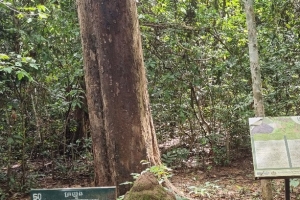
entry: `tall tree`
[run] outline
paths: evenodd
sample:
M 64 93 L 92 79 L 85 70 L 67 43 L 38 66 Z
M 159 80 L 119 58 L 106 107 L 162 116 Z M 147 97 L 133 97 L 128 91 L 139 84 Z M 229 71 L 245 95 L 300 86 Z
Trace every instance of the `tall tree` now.
M 262 90 L 261 69 L 260 71 L 259 58 L 258 48 L 257 35 L 255 17 L 253 5 L 253 0 L 245 0 L 245 5 L 246 19 L 248 31 L 248 36 L 249 44 L 248 42 L 249 49 L 250 67 L 251 71 L 252 83 L 252 87 L 254 103 L 255 116 L 258 117 L 264 117 L 265 115 L 263 100 Z M 262 199 L 265 200 L 272 200 L 272 191 L 271 182 L 270 180 L 262 179 L 261 181 L 262 195 Z
M 160 164 L 160 157 L 157 142 L 150 111 L 147 87 L 147 83 L 143 61 L 140 33 L 136 6 L 136 2 L 131 0 L 117 0 L 113 1 L 101 0 L 77 0 L 79 21 L 80 25 L 83 49 L 86 90 L 94 154 L 95 180 L 95 184 L 99 186 L 112 185 L 117 186 L 117 195 L 122 195 L 129 189 L 128 186 L 120 186 L 121 183 L 132 179 L 130 174 L 134 172 L 140 172 L 145 168 L 139 161 L 147 159 L 153 164 Z

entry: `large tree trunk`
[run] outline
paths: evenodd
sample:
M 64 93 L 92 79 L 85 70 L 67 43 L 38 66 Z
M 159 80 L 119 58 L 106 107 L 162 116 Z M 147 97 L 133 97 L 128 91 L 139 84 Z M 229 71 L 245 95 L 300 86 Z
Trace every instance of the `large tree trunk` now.
M 254 103 L 255 115 L 257 117 L 264 117 L 265 115 L 263 102 L 262 87 L 261 75 L 259 61 L 258 47 L 256 27 L 254 10 L 253 5 L 253 0 L 245 0 L 245 7 L 247 24 L 248 30 L 249 50 L 250 64 L 252 80 L 252 86 Z M 272 192 L 271 181 L 266 179 L 262 179 L 261 181 L 262 195 L 262 199 L 265 200 L 272 200 Z
M 146 76 L 143 60 L 140 34 L 135 0 L 77 0 L 79 20 L 81 31 L 83 49 L 86 90 L 94 153 L 95 183 L 98 186 L 113 185 L 117 186 L 117 195 L 122 195 L 129 189 L 128 186 L 120 186 L 119 184 L 123 182 L 132 180 L 131 173 L 140 173 L 145 167 L 139 162 L 142 160 L 148 160 L 153 164 L 160 164 L 160 157 L 150 110 Z

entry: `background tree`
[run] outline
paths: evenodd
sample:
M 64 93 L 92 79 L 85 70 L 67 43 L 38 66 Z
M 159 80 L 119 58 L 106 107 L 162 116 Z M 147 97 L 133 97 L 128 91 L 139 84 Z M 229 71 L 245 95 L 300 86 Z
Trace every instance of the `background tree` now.
M 245 2 L 246 20 L 248 29 L 249 51 L 250 65 L 252 81 L 252 88 L 254 103 L 255 116 L 258 117 L 264 117 L 265 115 L 263 98 L 262 91 L 262 87 L 261 72 L 259 62 L 258 44 L 257 39 L 257 35 L 254 10 L 253 4 L 253 0 L 246 0 Z M 261 181 L 262 193 L 262 199 L 267 200 L 271 200 L 273 199 L 272 192 L 272 188 L 271 181 L 266 179 L 262 179 Z

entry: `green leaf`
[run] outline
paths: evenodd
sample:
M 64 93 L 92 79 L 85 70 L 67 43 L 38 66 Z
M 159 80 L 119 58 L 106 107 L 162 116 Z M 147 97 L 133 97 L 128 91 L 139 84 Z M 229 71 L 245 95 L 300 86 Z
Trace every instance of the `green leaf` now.
M 25 16 L 21 13 L 20 13 L 15 16 L 19 19 L 21 19 Z
M 22 59 L 22 62 L 28 63 L 29 62 L 36 61 L 30 57 L 22 57 L 21 61 Z
M 1 3 L 8 6 L 12 6 L 12 3 L 8 2 L 3 1 L 5 2 L 1 1 Z
M 30 81 L 34 80 L 33 79 L 31 75 L 27 72 L 23 70 L 20 70 L 16 72 L 18 80 L 21 80 L 25 77 L 27 77 L 29 80 Z
M 6 72 L 10 74 L 14 68 L 15 67 L 2 67 L 1 66 L 0 71 Z
M 44 12 L 46 11 L 46 7 L 43 5 L 39 4 L 38 6 L 37 4 L 37 8 L 41 13 L 41 11 Z
M 186 14 L 186 9 L 182 7 L 181 6 L 180 11 L 185 14 Z
M 299 180 L 300 179 L 291 179 L 290 182 L 290 186 L 296 188 L 294 187 L 298 187 L 300 183 Z
M 22 71 L 18 71 L 17 74 L 18 80 L 23 80 L 21 79 L 25 76 L 23 72 Z
M 12 137 L 19 140 L 23 140 L 23 137 L 19 135 L 15 135 Z
M 33 63 L 30 63 L 29 66 L 37 70 L 38 70 L 38 65 Z
M 127 182 L 124 182 L 118 185 L 124 185 L 133 184 L 133 182 L 125 181 Z
M 22 63 L 20 62 L 15 62 L 15 66 L 20 67 L 22 66 Z
M 22 10 L 27 11 L 34 11 L 37 9 L 34 7 L 21 7 L 18 9 Z
M 48 15 L 44 13 L 40 13 L 38 14 L 40 19 L 44 19 L 48 18 Z
M 138 18 L 140 19 L 144 19 L 145 17 L 145 15 L 141 14 L 139 14 Z
M 7 140 L 7 144 L 10 145 L 14 143 L 14 142 L 13 138 L 9 137 Z
M 7 55 L 5 54 L 4 54 L 0 54 L 0 60 L 7 60 L 11 58 Z
M 28 18 L 27 21 L 27 23 L 31 23 L 32 22 L 32 18 Z

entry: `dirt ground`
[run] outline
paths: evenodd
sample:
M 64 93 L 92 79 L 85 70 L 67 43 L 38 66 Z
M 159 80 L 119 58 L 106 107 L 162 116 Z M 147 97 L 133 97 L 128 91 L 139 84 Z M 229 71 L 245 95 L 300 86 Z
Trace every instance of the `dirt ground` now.
M 224 199 L 228 200 L 239 199 L 260 199 L 260 181 L 254 179 L 252 160 L 251 156 L 246 156 L 242 159 L 236 160 L 228 166 L 222 167 L 214 167 L 210 168 L 205 171 L 189 168 L 174 170 L 173 175 L 170 180 L 179 190 L 183 191 L 186 196 L 192 199 Z M 69 180 L 65 179 L 59 180 L 54 180 L 50 177 L 45 176 L 45 177 L 39 179 L 37 183 L 38 188 L 56 188 L 89 187 L 93 186 L 91 181 L 88 177 L 83 177 Z M 285 199 L 284 180 L 280 179 L 272 180 L 274 200 Z M 291 199 L 293 200 L 300 199 L 300 186 L 294 187 L 296 188 L 291 187 Z M 11 195 L 8 199 L 29 200 L 29 195 L 20 194 L 19 192 Z
M 261 199 L 260 194 L 260 180 L 255 180 L 254 175 L 252 162 L 252 158 L 248 156 L 243 159 L 233 162 L 230 166 L 224 167 L 215 167 L 205 172 L 201 171 L 179 172 L 175 174 L 172 178 L 172 183 L 177 187 L 184 191 L 187 196 L 196 199 L 224 199 L 228 200 L 239 199 L 248 200 L 253 199 Z M 285 199 L 285 195 L 284 180 L 282 179 L 272 179 L 273 192 L 274 200 L 278 200 Z M 300 187 L 298 186 L 295 188 L 291 187 L 291 191 L 290 195 L 292 200 L 300 199 Z

